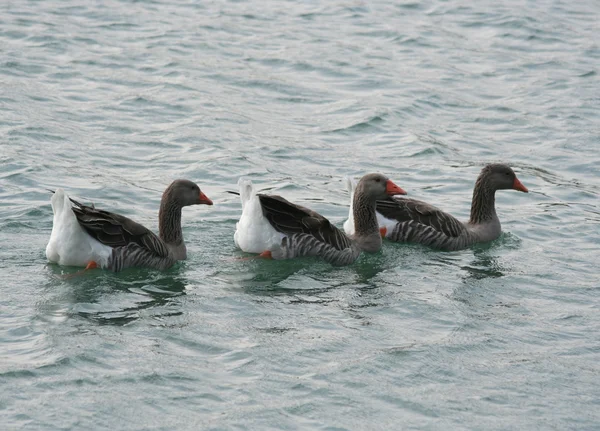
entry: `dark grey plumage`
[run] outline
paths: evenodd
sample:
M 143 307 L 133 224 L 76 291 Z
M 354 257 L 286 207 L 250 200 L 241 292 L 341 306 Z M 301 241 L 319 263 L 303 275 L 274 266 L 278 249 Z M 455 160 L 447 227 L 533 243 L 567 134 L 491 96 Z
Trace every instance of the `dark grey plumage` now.
M 394 241 L 401 242 L 418 243 L 447 251 L 463 249 L 475 243 L 491 241 L 497 238 L 501 232 L 501 226 L 495 210 L 495 191 L 503 189 L 512 189 L 527 192 L 526 188 L 522 185 L 511 168 L 503 164 L 489 164 L 482 169 L 474 187 L 470 220 L 466 223 L 461 222 L 451 215 L 427 203 L 412 199 L 399 198 L 395 199 L 389 198 L 377 202 L 377 211 L 386 218 L 397 221 L 393 229 L 387 233 L 387 238 Z
M 335 265 L 343 265 L 351 263 L 359 256 L 360 250 L 343 232 L 334 226 L 323 216 L 305 207 L 291 203 L 281 196 L 258 194 L 259 199 L 264 216 L 277 231 L 286 234 L 282 241 L 280 249 L 275 251 L 275 258 L 285 259 L 302 256 L 320 256 L 326 261 Z
M 384 176 L 379 174 L 367 174 L 360 180 L 355 197 L 354 213 L 359 227 L 355 235 L 350 237 L 333 225 L 323 216 L 305 207 L 294 204 L 279 196 L 259 194 L 258 196 L 264 216 L 275 230 L 286 235 L 283 239 L 279 249 L 272 251 L 273 258 L 279 259 L 303 256 L 319 256 L 329 263 L 336 265 L 345 265 L 354 262 L 362 251 L 375 252 L 381 248 L 381 237 L 379 233 L 375 211 L 375 207 L 377 199 L 404 192 Z
M 187 180 L 177 180 L 169 185 L 163 194 L 159 214 L 159 237 L 155 234 L 140 224 L 124 216 L 85 205 L 71 198 L 73 205 L 72 210 L 75 215 L 80 226 L 92 237 L 101 243 L 113 249 L 108 261 L 107 268 L 116 272 L 129 267 L 149 267 L 163 270 L 170 267 L 178 260 L 183 260 L 187 257 L 181 229 L 181 207 L 198 204 L 205 204 L 212 205 L 212 201 L 206 197 L 195 183 Z

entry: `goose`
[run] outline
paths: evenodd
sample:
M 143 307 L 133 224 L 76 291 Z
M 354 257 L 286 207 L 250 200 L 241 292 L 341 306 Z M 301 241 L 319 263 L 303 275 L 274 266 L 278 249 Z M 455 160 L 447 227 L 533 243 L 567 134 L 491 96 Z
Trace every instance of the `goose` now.
M 469 221 L 464 223 L 447 213 L 427 203 L 413 199 L 401 198 L 388 198 L 377 201 L 377 220 L 383 235 L 390 240 L 398 242 L 417 243 L 446 251 L 451 251 L 464 249 L 476 243 L 488 242 L 498 238 L 501 233 L 501 225 L 495 210 L 495 194 L 496 190 L 512 189 L 527 193 L 528 189 L 521 183 L 512 169 L 507 164 L 488 164 L 482 170 L 475 184 Z M 351 209 L 348 220 L 344 224 L 344 230 L 349 236 L 355 231 L 355 225 Z M 352 196 L 354 186 L 352 181 L 348 179 L 348 187 Z
M 257 194 L 250 180 L 241 178 L 238 182 L 242 207 L 242 214 L 236 226 L 234 237 L 235 244 L 243 251 L 250 253 L 259 253 L 263 257 L 275 259 L 286 259 L 303 256 L 317 256 L 334 265 L 347 265 L 353 263 L 363 251 L 374 253 L 380 250 L 382 243 L 375 214 L 376 200 L 395 195 L 407 193 L 382 174 L 367 174 L 359 181 L 354 194 L 354 218 L 356 222 L 356 232 L 350 236 L 334 226 L 323 216 L 307 208 L 290 202 L 280 196 L 275 195 Z
M 200 204 L 212 205 L 212 202 L 193 181 L 179 179 L 171 183 L 163 193 L 159 213 L 159 232 L 158 236 L 143 226 L 124 216 L 84 205 L 68 196 L 62 188 L 56 190 L 51 199 L 53 214 L 53 226 L 50 238 L 46 248 L 46 256 L 50 262 L 62 265 L 109 269 L 116 272 L 131 267 L 143 267 L 163 270 L 172 266 L 176 261 L 186 259 L 187 254 L 181 228 L 181 211 L 184 206 Z

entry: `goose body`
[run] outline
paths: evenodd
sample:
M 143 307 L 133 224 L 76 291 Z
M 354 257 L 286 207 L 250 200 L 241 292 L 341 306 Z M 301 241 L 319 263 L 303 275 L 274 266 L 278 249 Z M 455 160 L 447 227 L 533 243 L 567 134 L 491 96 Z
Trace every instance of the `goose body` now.
M 274 195 L 257 194 L 249 180 L 242 179 L 238 182 L 242 207 L 242 213 L 233 238 L 237 246 L 245 252 L 256 253 L 268 252 L 273 259 L 284 259 L 303 256 L 317 256 L 334 265 L 345 265 L 354 262 L 362 251 L 375 252 L 381 248 L 381 240 L 375 219 L 375 203 L 377 198 L 405 192 L 388 179 L 378 174 L 371 174 L 364 177 L 359 184 L 354 214 L 358 221 L 364 225 L 364 229 L 357 234 L 349 236 L 329 222 L 325 217 L 305 207 L 291 203 L 282 197 Z
M 140 224 L 124 216 L 84 205 L 71 198 L 61 189 L 56 190 L 51 200 L 54 215 L 52 232 L 46 248 L 46 256 L 50 262 L 71 266 L 88 266 L 104 268 L 117 271 L 130 267 L 145 267 L 159 269 L 166 269 L 173 265 L 176 261 L 186 259 L 187 254 L 181 231 L 181 208 L 188 205 L 212 203 L 193 182 L 185 180 L 176 180 L 166 189 L 162 199 L 159 215 L 159 235 L 155 234 Z
M 418 243 L 438 249 L 448 251 L 464 249 L 476 243 L 488 242 L 498 238 L 501 233 L 501 225 L 495 209 L 495 191 L 503 189 L 514 189 L 519 191 L 528 192 L 527 188 L 520 182 L 510 167 L 503 164 L 489 164 L 483 168 L 476 182 L 473 194 L 470 221 L 462 222 L 453 216 L 425 202 L 413 199 L 392 197 L 377 201 L 377 217 L 379 226 L 385 228 L 385 238 L 397 242 Z M 354 226 L 351 216 L 343 225 L 347 234 L 352 233 Z M 351 194 L 353 193 L 353 182 L 348 179 L 348 187 Z
M 80 225 L 75 214 L 72 209 L 72 204 L 68 196 L 63 189 L 59 188 L 55 192 L 51 199 L 53 214 L 53 227 L 50 239 L 46 248 L 46 255 L 49 261 L 55 263 L 68 266 L 81 266 L 85 267 L 90 261 L 94 261 L 101 267 L 106 267 L 112 253 L 112 248 L 103 244 L 88 234 Z
M 242 207 L 242 214 L 236 225 L 236 230 L 234 234 L 234 241 L 237 247 L 246 252 L 251 253 L 260 253 L 277 249 L 281 244 L 285 234 L 276 230 L 268 221 L 264 216 L 260 200 L 255 191 L 252 182 L 247 179 L 240 179 L 238 182 Z

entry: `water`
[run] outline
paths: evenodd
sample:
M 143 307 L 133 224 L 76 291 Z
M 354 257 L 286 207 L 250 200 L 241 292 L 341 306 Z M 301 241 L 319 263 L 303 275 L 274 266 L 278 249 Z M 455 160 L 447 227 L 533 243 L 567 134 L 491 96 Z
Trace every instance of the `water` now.
M 348 1 L 88 2 L 3 2 L 0 7 L 0 198 L 0 419 L 3 429 L 329 429 L 600 429 L 600 239 L 599 118 L 600 4 L 595 1 L 430 1 L 418 2 Z M 410 193 L 466 219 L 473 183 L 483 163 L 494 161 L 510 163 L 531 193 L 498 192 L 497 206 L 504 233 L 495 243 L 444 254 L 419 247 L 386 243 L 380 254 L 362 257 L 353 267 L 335 268 L 313 259 L 284 262 L 240 261 L 232 238 L 241 205 L 230 193 L 241 175 L 250 176 L 259 186 L 319 211 L 341 226 L 349 206 L 343 178 L 379 170 Z M 196 181 L 216 205 L 185 208 L 184 231 L 190 258 L 167 272 L 131 270 L 119 274 L 97 271 L 65 281 L 56 276 L 76 270 L 47 264 L 44 251 L 53 224 L 48 188 L 62 187 L 81 200 L 133 217 L 156 231 L 159 196 L 170 181 L 181 176 Z

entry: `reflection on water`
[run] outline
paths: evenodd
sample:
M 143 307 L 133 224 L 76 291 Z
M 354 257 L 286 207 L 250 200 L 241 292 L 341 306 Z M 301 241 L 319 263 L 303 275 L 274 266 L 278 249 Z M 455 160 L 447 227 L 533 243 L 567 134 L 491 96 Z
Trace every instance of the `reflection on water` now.
M 368 254 L 364 253 L 359 259 L 351 268 L 354 278 L 353 282 L 358 285 L 363 289 L 370 289 L 378 287 L 376 281 L 378 276 L 384 271 L 388 269 L 392 266 L 389 258 L 387 258 L 383 252 L 372 254 Z
M 489 250 L 474 250 L 474 260 L 469 265 L 461 266 L 461 269 L 467 273 L 463 278 L 465 283 L 469 283 L 470 280 L 479 280 L 487 278 L 496 278 L 504 276 L 502 269 L 496 257 L 490 254 Z
M 361 288 L 373 288 L 377 287 L 374 280 L 381 272 L 390 267 L 390 263 L 381 252 L 376 254 L 364 254 L 352 265 L 341 267 L 335 267 L 315 257 L 311 257 L 283 260 L 271 260 L 259 259 L 239 260 L 228 266 L 221 268 L 218 277 L 234 287 L 256 295 L 272 295 L 273 293 L 294 294 L 298 292 L 316 294 L 323 291 L 340 286 L 355 285 Z
M 188 283 L 180 264 L 165 272 L 140 269 L 130 269 L 117 273 L 100 270 L 92 270 L 72 278 L 62 279 L 58 276 L 65 272 L 65 268 L 54 265 L 47 265 L 51 279 L 46 286 L 46 297 L 38 303 L 38 310 L 41 318 L 61 320 L 73 315 L 92 320 L 100 324 L 123 325 L 138 319 L 144 310 L 148 310 L 151 315 L 179 314 L 179 310 L 172 308 L 173 298 L 184 294 Z
M 466 284 L 471 280 L 479 280 L 487 278 L 498 278 L 505 275 L 506 268 L 503 268 L 498 259 L 497 253 L 509 249 L 517 249 L 521 248 L 522 242 L 519 237 L 509 232 L 504 232 L 498 239 L 489 243 L 477 244 L 472 247 L 474 258 L 470 264 L 462 266 L 461 267 L 467 274 L 462 278 Z

